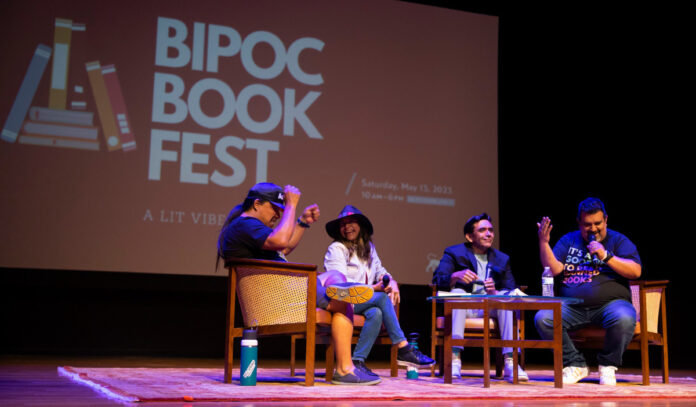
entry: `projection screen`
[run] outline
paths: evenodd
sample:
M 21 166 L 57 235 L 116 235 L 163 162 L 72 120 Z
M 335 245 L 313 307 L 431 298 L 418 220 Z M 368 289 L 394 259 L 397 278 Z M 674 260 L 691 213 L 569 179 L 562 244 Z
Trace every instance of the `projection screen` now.
M 347 204 L 354 204 L 374 223 L 374 241 L 383 263 L 400 283 L 427 284 L 445 246 L 462 242 L 462 225 L 470 216 L 486 211 L 498 220 L 497 117 L 498 17 L 393 1 L 107 1 L 49 0 L 45 1 L 6 1 L 2 3 L 0 90 L 0 119 L 3 125 L 0 146 L 0 187 L 3 195 L 0 216 L 0 267 L 215 275 L 215 245 L 220 227 L 230 209 L 242 201 L 251 185 L 261 181 L 295 185 L 302 191 L 301 208 L 313 203 L 320 205 L 321 217 L 288 260 L 321 265 L 330 239 L 323 227 Z

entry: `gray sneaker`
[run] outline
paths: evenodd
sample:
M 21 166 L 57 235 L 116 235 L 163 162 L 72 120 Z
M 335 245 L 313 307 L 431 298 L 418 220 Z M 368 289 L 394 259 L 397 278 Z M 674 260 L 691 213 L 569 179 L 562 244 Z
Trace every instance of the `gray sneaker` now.
M 355 368 L 353 372 L 345 375 L 340 375 L 336 370 L 333 376 L 332 384 L 341 385 L 375 385 L 381 382 L 381 378 L 369 375 L 365 372 L 360 369 Z
M 357 283 L 342 283 L 338 284 L 327 285 L 325 291 L 329 298 L 354 304 L 361 304 L 366 302 L 373 297 L 374 291 L 371 286 Z
M 354 363 L 355 368 L 361 370 L 367 374 L 367 375 L 375 377 L 379 377 L 379 376 L 366 366 L 364 361 L 360 360 L 353 360 L 353 365 Z

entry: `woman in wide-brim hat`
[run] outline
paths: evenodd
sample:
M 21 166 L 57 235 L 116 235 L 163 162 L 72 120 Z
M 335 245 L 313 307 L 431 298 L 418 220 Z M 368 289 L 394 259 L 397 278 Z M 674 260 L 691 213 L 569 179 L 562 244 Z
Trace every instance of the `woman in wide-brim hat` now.
M 337 271 L 345 275 L 348 282 L 372 285 L 375 291 L 373 297 L 365 303 L 354 305 L 354 313 L 365 316 L 365 323 L 353 353 L 353 362 L 355 366 L 372 375 L 377 375 L 365 366 L 365 361 L 379 333 L 383 322 L 393 344 L 399 345 L 397 360 L 399 365 L 415 367 L 425 367 L 436 363 L 432 359 L 424 355 L 417 349 L 409 345 L 401 328 L 394 309 L 394 304 L 400 301 L 398 285 L 383 266 L 372 241 L 373 226 L 369 219 L 358 209 L 348 204 L 340 213 L 338 217 L 326 224 L 326 232 L 335 240 L 329 246 L 325 255 L 324 264 L 325 271 Z M 385 275 L 390 280 L 386 287 L 383 283 Z

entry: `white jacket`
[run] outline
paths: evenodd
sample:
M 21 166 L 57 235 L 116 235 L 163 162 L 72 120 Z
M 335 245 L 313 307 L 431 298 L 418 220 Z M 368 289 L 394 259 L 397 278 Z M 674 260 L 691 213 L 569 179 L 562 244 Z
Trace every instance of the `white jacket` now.
M 333 242 L 328 248 L 324 260 L 324 267 L 325 271 L 335 270 L 345 275 L 348 282 L 374 285 L 379 282 L 386 273 L 391 276 L 382 265 L 373 243 L 371 245 L 371 251 L 372 263 L 370 268 L 366 262 L 358 258 L 356 253 L 349 257 L 349 250 L 345 245 L 339 242 Z

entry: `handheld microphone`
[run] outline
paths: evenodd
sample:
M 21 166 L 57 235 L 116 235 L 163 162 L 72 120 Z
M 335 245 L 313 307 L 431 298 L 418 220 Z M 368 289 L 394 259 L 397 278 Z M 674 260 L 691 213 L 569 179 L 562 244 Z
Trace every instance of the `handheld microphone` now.
M 390 281 L 390 278 L 388 274 L 385 274 L 382 279 L 383 288 L 385 288 L 389 285 Z
M 588 240 L 589 242 L 593 242 L 596 241 L 596 237 L 595 234 L 591 233 L 588 233 Z M 600 261 L 595 253 L 592 254 L 593 263 L 595 264 L 599 264 L 600 262 Z

